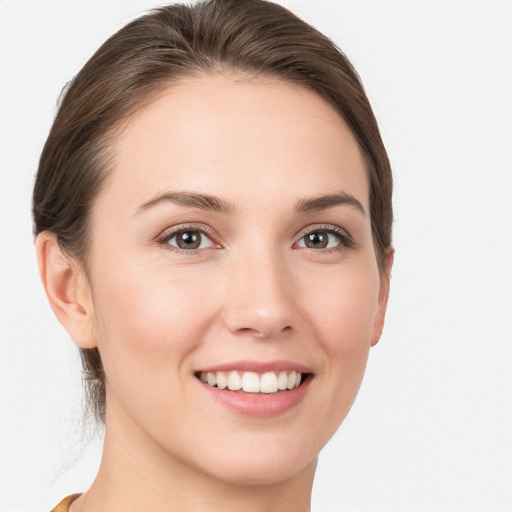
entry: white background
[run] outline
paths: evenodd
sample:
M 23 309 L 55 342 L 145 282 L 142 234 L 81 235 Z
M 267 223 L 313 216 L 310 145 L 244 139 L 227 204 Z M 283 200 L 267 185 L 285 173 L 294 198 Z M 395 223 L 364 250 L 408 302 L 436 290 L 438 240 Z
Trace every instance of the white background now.
M 380 123 L 395 173 L 395 238 L 396 256 L 388 321 L 383 338 L 371 353 L 367 373 L 358 399 L 342 428 L 321 454 L 314 492 L 314 511 L 512 511 L 512 227 L 511 184 L 512 162 L 512 2 L 508 0 L 460 0 L 426 1 L 409 0 L 309 1 L 290 0 L 281 2 L 335 40 L 343 48 L 360 73 Z M 101 441 L 82 442 L 79 368 L 76 349 L 52 315 L 38 280 L 31 234 L 31 189 L 40 151 L 50 127 L 61 88 L 111 33 L 156 3 L 148 0 L 73 1 L 0 0 L 0 284 L 1 369 L 0 374 L 0 512 L 47 511 L 67 494 L 87 489 L 99 464 Z

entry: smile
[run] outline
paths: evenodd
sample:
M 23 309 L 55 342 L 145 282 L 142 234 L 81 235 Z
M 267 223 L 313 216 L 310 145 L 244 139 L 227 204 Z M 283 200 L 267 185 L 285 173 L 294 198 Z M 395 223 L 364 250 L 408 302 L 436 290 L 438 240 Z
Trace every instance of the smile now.
M 227 389 L 231 391 L 237 391 L 241 390 L 247 393 L 262 393 L 271 394 L 279 391 L 292 390 L 300 385 L 303 377 L 302 373 L 294 370 L 290 371 L 268 371 L 264 373 L 259 373 L 251 371 L 241 371 L 234 370 L 227 372 L 223 371 L 211 372 L 200 372 L 199 377 L 202 382 L 222 390 Z
M 260 419 L 278 416 L 294 409 L 303 401 L 314 377 L 312 369 L 294 361 L 277 360 L 264 362 L 258 361 L 241 360 L 200 369 L 194 373 L 196 380 L 207 395 L 233 412 Z

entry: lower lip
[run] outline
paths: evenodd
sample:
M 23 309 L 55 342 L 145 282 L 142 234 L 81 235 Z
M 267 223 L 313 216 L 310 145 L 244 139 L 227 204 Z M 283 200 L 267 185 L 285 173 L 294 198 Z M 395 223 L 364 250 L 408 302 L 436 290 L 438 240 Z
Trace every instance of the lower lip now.
M 267 394 L 263 393 L 246 393 L 238 391 L 230 391 L 227 389 L 222 390 L 199 381 L 198 381 L 205 391 L 209 393 L 216 400 L 230 409 L 240 414 L 260 418 L 268 418 L 277 416 L 299 405 L 304 398 L 307 392 L 313 376 L 309 374 L 302 384 L 298 387 L 291 390 L 285 390 L 274 393 Z

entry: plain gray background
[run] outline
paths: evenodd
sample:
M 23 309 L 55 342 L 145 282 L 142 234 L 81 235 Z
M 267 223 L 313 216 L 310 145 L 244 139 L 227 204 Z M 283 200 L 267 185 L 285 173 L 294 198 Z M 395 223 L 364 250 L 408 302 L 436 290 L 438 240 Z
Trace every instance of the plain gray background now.
M 395 265 L 387 326 L 380 342 L 372 351 L 363 386 L 349 417 L 321 455 L 313 499 L 314 511 L 512 511 L 512 269 L 512 181 L 512 2 L 508 0 L 403 0 L 313 1 L 280 1 L 335 40 L 351 59 L 362 78 L 378 118 L 395 173 Z M 38 158 L 51 124 L 60 90 L 110 34 L 156 3 L 149 0 L 74 1 L 0 0 L 0 311 L 1 361 L 0 512 L 47 511 L 66 495 L 88 488 L 99 464 L 101 441 L 96 437 L 87 447 L 81 435 L 80 376 L 77 351 L 51 313 L 38 278 L 31 234 L 30 195 Z

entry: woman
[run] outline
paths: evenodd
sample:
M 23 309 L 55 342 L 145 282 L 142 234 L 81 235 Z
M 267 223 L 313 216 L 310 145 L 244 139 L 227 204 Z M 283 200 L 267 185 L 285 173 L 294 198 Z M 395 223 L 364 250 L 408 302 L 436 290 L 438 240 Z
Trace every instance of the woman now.
M 42 154 L 34 192 L 36 248 L 41 277 L 52 309 L 81 351 L 91 408 L 105 427 L 104 455 L 97 477 L 88 492 L 65 499 L 55 510 L 77 512 L 121 510 L 193 510 L 308 511 L 317 455 L 345 418 L 356 396 L 371 346 L 379 340 L 384 322 L 393 254 L 391 243 L 391 177 L 389 163 L 373 115 L 359 79 L 344 55 L 325 37 L 281 7 L 261 0 L 214 0 L 189 7 L 178 5 L 163 7 L 127 25 L 104 44 L 77 75 L 66 92 Z

